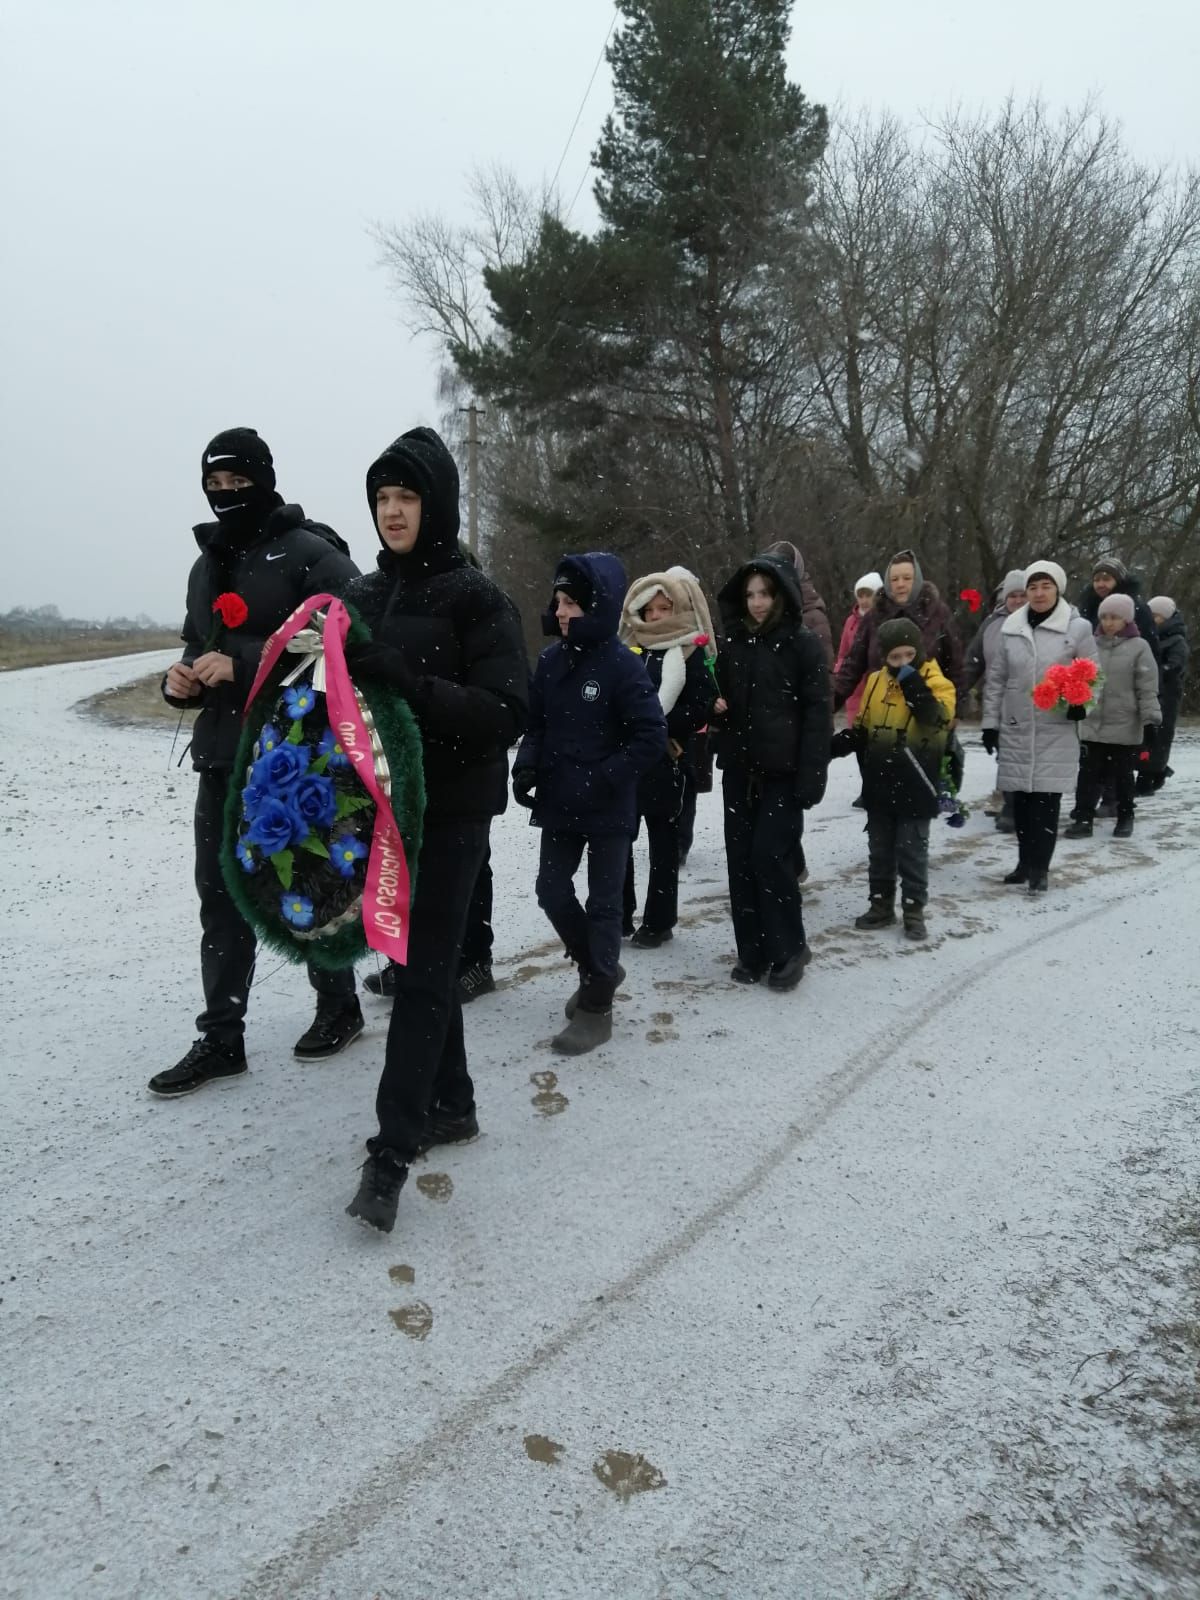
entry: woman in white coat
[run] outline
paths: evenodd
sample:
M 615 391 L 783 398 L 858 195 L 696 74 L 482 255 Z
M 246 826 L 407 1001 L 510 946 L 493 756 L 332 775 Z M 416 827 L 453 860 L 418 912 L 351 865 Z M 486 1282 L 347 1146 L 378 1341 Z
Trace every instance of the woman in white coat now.
M 1011 884 L 1026 884 L 1030 892 L 1044 892 L 1057 838 L 1061 796 L 1075 788 L 1079 765 L 1079 725 L 1086 713 L 1083 707 L 1042 711 L 1033 704 L 1033 689 L 1052 665 L 1068 663 L 1078 657 L 1098 657 L 1091 626 L 1064 597 L 1066 579 L 1062 567 L 1050 560 L 1032 562 L 1026 573 L 1027 603 L 1004 621 L 985 678 L 983 698 L 983 742 L 989 753 L 998 753 L 998 789 L 1013 796 L 1013 812 L 1019 851 L 1017 868 L 1003 880 Z

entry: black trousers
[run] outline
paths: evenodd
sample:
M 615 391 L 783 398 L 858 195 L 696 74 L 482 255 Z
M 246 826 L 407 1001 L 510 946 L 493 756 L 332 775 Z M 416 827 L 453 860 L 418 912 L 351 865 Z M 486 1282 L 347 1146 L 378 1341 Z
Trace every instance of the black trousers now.
M 647 817 L 642 819 L 645 825 L 649 850 L 649 867 L 642 922 L 647 929 L 655 933 L 673 930 L 678 916 L 678 883 L 681 843 L 679 818 Z M 627 860 L 623 901 L 624 921 L 630 926 L 635 920 L 637 902 L 632 849 Z
M 1073 815 L 1079 820 L 1087 820 L 1093 817 L 1104 789 L 1111 784 L 1115 790 L 1118 819 L 1132 818 L 1135 810 L 1135 792 L 1140 746 L 1115 745 L 1081 740 L 1081 755 Z
M 613 833 L 594 835 L 543 829 L 536 889 L 538 901 L 562 940 L 568 955 L 581 968 L 582 1004 L 587 1010 L 608 1010 L 615 992 L 620 952 L 623 893 L 631 840 L 626 834 Z M 588 891 L 586 910 L 577 897 L 573 881 L 587 849 Z
M 1050 866 L 1057 840 L 1061 801 L 1062 795 L 1014 791 L 1012 795 L 1014 824 L 1018 842 L 1019 860 L 1030 868 L 1043 871 Z
M 1180 701 L 1176 699 L 1169 700 L 1164 696 L 1161 702 L 1162 722 L 1155 740 L 1150 750 L 1150 757 L 1146 767 L 1149 777 L 1160 777 L 1164 775 L 1168 765 L 1176 726 Z
M 241 1040 L 255 966 L 256 940 L 253 929 L 244 921 L 223 880 L 220 864 L 225 802 L 231 774 L 224 771 L 202 771 L 199 775 L 194 824 L 195 840 L 195 882 L 200 902 L 201 938 L 201 970 L 205 1004 L 195 1023 L 200 1034 L 228 1043 Z M 355 979 L 351 968 L 331 972 L 309 966 L 309 982 L 321 995 L 351 1001 L 355 996 Z
M 693 773 L 685 766 L 684 771 L 684 785 L 682 806 L 677 820 L 678 846 L 679 855 L 682 859 L 689 854 L 693 845 L 697 809 L 698 791 L 696 779 Z
M 742 769 L 725 769 L 723 780 L 725 844 L 732 916 L 739 963 L 757 972 L 794 958 L 805 943 L 797 860 L 803 812 L 795 793 L 794 778 L 757 778 Z
M 430 1109 L 435 1105 L 455 1117 L 467 1114 L 474 1106 L 474 1092 L 466 1061 L 461 1005 L 457 986 L 459 958 L 471 896 L 488 843 L 489 822 L 427 819 L 417 867 L 407 965 L 395 967 L 396 987 L 377 1102 L 380 1141 L 406 1162 L 414 1159 L 423 1137 Z
M 461 967 L 465 969 L 479 964 L 490 965 L 493 951 L 493 878 L 489 842 L 485 847 L 484 857 L 477 874 L 468 909 L 467 921 L 461 949 Z

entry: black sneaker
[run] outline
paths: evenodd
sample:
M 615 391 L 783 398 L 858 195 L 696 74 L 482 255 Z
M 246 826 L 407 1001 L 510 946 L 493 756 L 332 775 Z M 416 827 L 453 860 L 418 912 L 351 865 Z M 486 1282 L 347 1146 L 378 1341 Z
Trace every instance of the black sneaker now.
M 395 966 L 390 962 L 380 971 L 369 973 L 364 980 L 364 988 L 373 995 L 382 998 L 393 998 L 396 991 Z
M 294 1046 L 294 1056 L 304 1060 L 321 1060 L 337 1054 L 362 1033 L 365 1025 L 361 1009 L 357 999 L 348 1002 L 320 996 L 318 1000 L 316 1013 L 312 1024 Z
M 374 1151 L 363 1164 L 358 1191 L 346 1209 L 347 1214 L 382 1232 L 390 1233 L 394 1226 L 400 1193 L 408 1176 L 408 1167 L 391 1148 Z
M 421 1155 L 435 1146 L 468 1143 L 479 1137 L 479 1125 L 474 1107 L 465 1115 L 456 1117 L 435 1106 L 430 1112 L 425 1133 L 416 1153 Z M 373 1155 L 378 1154 L 381 1148 L 379 1136 L 371 1136 L 365 1142 L 367 1151 Z
M 800 983 L 805 969 L 812 959 L 811 949 L 805 944 L 796 955 L 785 962 L 773 964 L 766 979 L 768 988 L 776 992 L 786 992 L 792 990 Z
M 460 973 L 457 982 L 460 1003 L 465 1005 L 482 995 L 494 992 L 496 987 L 490 963 L 479 962 Z
M 176 1097 L 193 1092 L 210 1082 L 226 1080 L 242 1075 L 248 1070 L 242 1040 L 226 1043 L 203 1037 L 196 1040 L 186 1056 L 173 1067 L 157 1074 L 149 1080 L 148 1090 L 162 1097 Z
M 645 949 L 651 949 L 658 948 L 673 938 L 673 930 L 654 931 L 643 925 L 633 934 L 631 942 L 634 947 Z

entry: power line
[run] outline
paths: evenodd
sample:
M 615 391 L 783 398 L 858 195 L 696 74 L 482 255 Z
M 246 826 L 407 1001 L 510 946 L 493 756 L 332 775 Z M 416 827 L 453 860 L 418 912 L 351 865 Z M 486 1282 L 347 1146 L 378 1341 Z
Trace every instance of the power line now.
M 614 0 L 613 16 L 595 63 L 569 133 L 550 183 L 550 191 L 554 190 L 573 139 L 577 130 L 597 75 L 603 61 L 619 15 L 618 8 Z

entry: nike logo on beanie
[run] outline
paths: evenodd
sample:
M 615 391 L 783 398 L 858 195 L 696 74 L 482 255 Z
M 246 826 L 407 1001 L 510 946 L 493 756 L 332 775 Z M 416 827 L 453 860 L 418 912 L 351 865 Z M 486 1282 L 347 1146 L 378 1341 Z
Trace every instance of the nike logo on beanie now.
M 228 454 L 206 455 L 206 464 L 211 465 L 220 461 L 237 459 L 233 453 Z

